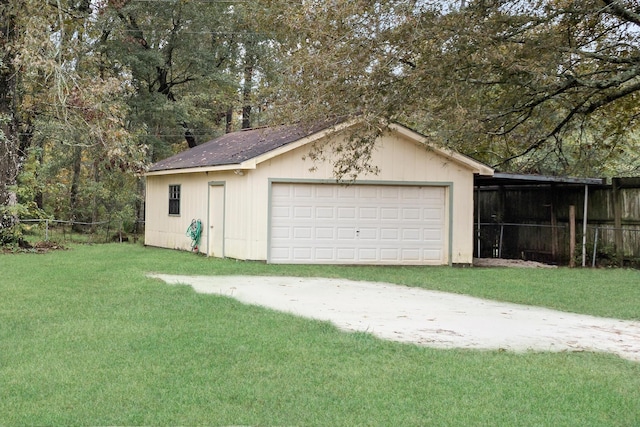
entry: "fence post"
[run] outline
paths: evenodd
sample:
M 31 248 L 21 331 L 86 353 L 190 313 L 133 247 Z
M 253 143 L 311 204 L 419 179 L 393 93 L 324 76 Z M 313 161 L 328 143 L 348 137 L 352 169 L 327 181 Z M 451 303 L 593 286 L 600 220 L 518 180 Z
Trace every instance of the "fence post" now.
M 49 222 L 47 218 L 45 221 L 45 242 L 48 242 L 49 240 L 49 227 L 48 229 Z
M 595 267 L 596 263 L 597 249 L 598 239 L 599 229 L 597 225 L 595 228 L 594 243 L 593 254 L 592 263 L 592 267 Z
M 621 268 L 624 264 L 624 249 L 622 223 L 622 202 L 620 192 L 620 182 L 619 178 L 612 178 L 612 187 L 614 222 L 614 247 L 618 264 Z
M 582 248 L 582 267 L 586 267 L 586 238 L 588 219 L 588 201 L 589 189 L 588 185 L 585 185 L 584 194 L 584 200 L 583 221 L 583 225 Z
M 551 225 L 551 235 L 552 233 L 551 242 L 551 246 L 552 258 L 555 263 L 558 259 L 558 253 L 559 241 L 557 221 L 557 217 L 556 213 L 554 209 L 556 205 L 552 203 L 550 207 L 551 213 L 551 219 L 550 217 Z
M 575 205 L 569 205 L 569 225 L 570 229 L 569 246 L 569 267 L 574 269 L 575 265 L 575 248 L 576 244 L 575 240 L 576 236 L 576 209 Z

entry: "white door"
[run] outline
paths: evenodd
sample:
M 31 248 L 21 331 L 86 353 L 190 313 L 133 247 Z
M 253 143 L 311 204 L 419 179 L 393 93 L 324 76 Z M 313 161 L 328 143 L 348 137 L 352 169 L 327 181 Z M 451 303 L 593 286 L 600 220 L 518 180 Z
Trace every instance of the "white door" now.
M 344 186 L 332 184 L 272 183 L 271 202 L 269 262 L 278 263 L 376 264 L 429 264 L 438 265 L 447 263 L 446 214 L 446 187 L 378 185 L 356 185 Z
M 225 189 L 224 185 L 209 185 L 209 198 L 208 239 L 208 256 L 224 257 L 224 209 Z

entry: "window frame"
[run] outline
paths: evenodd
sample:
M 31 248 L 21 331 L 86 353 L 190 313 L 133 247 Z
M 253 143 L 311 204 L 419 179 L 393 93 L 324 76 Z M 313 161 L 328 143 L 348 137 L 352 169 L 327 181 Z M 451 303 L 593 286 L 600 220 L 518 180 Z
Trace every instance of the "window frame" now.
M 170 184 L 169 187 L 168 210 L 168 216 L 180 216 L 181 208 L 181 184 Z

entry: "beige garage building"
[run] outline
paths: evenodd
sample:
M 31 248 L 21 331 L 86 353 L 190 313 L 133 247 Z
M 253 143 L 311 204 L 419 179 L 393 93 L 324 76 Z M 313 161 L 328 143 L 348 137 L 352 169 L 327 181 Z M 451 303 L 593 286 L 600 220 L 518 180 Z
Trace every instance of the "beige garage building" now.
M 191 240 L 185 233 L 193 219 L 200 220 L 204 227 L 199 249 L 210 256 L 283 263 L 447 265 L 472 263 L 473 253 L 473 190 L 474 174 L 493 175 L 493 169 L 457 153 L 429 146 L 426 137 L 395 123 L 377 140 L 372 162 L 380 169 L 377 174 L 364 174 L 348 185 L 335 181 L 332 160 L 318 163 L 307 159 L 311 145 L 342 141 L 357 121 L 306 131 L 302 127 L 288 126 L 249 130 L 231 133 L 154 164 L 146 175 L 146 245 L 185 250 L 191 250 Z

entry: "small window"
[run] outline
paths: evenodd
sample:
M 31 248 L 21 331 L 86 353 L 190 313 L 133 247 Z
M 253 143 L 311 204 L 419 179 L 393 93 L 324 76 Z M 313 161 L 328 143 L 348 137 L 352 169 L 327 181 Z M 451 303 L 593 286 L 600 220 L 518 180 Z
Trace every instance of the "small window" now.
M 169 215 L 180 215 L 180 201 L 181 185 L 169 185 Z

